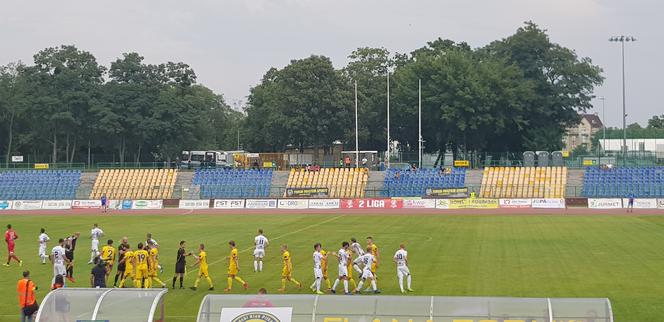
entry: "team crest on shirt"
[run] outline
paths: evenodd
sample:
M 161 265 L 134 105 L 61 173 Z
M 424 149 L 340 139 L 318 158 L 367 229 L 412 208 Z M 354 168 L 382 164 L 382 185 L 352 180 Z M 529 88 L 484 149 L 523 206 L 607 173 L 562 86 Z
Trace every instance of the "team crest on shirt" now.
M 256 311 L 249 312 L 239 315 L 231 320 L 231 322 L 282 322 L 274 315 L 266 312 Z

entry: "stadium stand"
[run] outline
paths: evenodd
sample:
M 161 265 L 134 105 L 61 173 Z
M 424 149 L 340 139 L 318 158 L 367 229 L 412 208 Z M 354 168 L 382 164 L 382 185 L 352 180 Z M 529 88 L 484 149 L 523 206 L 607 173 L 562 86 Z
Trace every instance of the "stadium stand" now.
M 171 169 L 102 169 L 99 173 L 92 190 L 90 197 L 92 199 L 99 199 L 105 192 L 109 199 L 168 199 L 172 196 L 177 176 L 177 170 Z
M 18 171 L 10 171 L 0 172 L 0 199 L 9 200 L 53 200 L 74 199 L 80 180 L 81 174 L 80 170 L 22 170 Z
M 466 168 L 451 168 L 449 173 L 442 174 L 439 169 L 421 169 L 416 171 L 412 171 L 400 169 L 391 168 L 386 171 L 384 182 L 384 188 L 383 195 L 386 197 L 418 197 L 426 195 L 426 189 L 433 188 L 433 189 L 444 188 L 457 188 L 464 187 L 466 172 Z
M 257 170 L 249 169 L 242 169 L 238 170 L 230 169 L 197 169 L 192 182 L 195 185 L 200 185 L 200 197 L 203 199 L 228 198 L 262 198 L 269 197 L 272 180 L 273 171 L 269 169 L 261 169 Z
M 304 169 L 291 169 L 289 175 L 287 183 L 287 188 L 328 188 L 330 198 L 361 198 L 365 196 L 365 190 L 368 180 L 368 169 L 364 168 L 323 168 L 318 171 L 307 171 Z
M 664 167 L 631 167 L 604 169 L 597 167 L 586 167 L 584 174 L 584 179 L 582 196 L 587 197 L 626 197 L 631 194 L 639 198 L 645 198 L 664 197 Z
M 483 172 L 482 184 L 480 190 L 480 197 L 485 198 L 563 198 L 565 194 L 565 188 L 567 181 L 567 167 L 486 167 Z

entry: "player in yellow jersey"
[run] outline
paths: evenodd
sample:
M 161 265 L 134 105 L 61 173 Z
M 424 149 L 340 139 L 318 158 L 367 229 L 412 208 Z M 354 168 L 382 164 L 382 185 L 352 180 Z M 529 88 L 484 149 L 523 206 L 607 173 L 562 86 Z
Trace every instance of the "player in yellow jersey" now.
M 356 289 L 357 288 L 357 284 L 353 278 L 353 260 L 352 255 L 353 257 L 353 252 L 351 251 L 347 251 L 346 254 L 348 258 L 347 261 L 347 271 L 348 273 L 347 278 L 351 285 L 352 283 L 352 289 Z
M 286 282 L 289 281 L 295 284 L 299 290 L 301 287 L 301 283 L 296 280 L 291 276 L 293 271 L 291 258 L 290 253 L 288 250 L 288 246 L 284 244 L 281 248 L 283 263 L 282 273 L 281 280 L 281 288 L 279 289 L 280 293 L 285 291 Z
M 331 283 L 328 277 L 328 267 L 327 258 L 328 254 L 326 250 L 321 249 L 321 255 L 323 256 L 322 263 L 322 268 L 323 278 L 326 284 L 328 292 L 329 291 L 331 290 Z
M 147 250 L 149 254 L 149 262 L 148 277 L 145 282 L 147 283 L 146 288 L 152 288 L 152 281 L 157 282 L 162 288 L 166 288 L 166 284 L 158 277 L 159 272 L 158 270 L 159 266 L 158 253 L 158 248 L 153 244 L 149 244 Z
M 237 275 L 239 271 L 239 264 L 238 251 L 235 242 L 232 240 L 228 243 L 231 250 L 230 255 L 226 258 L 229 262 L 227 283 L 228 287 L 224 291 L 228 292 L 232 290 L 233 279 L 234 279 L 242 284 L 245 290 L 248 289 L 248 283 L 238 276 Z
M 374 280 L 377 282 L 378 277 L 376 272 L 379 265 L 379 261 L 380 259 L 378 246 L 374 243 L 373 239 L 371 236 L 367 237 L 367 247 L 370 251 L 370 252 L 374 257 L 375 261 L 371 264 L 371 271 L 374 277 Z M 367 287 L 366 291 L 370 290 L 370 287 Z
M 149 253 L 145 250 L 142 242 L 138 244 L 138 250 L 134 254 L 134 259 L 135 279 L 137 288 L 141 288 L 145 287 L 145 280 L 149 278 L 148 270 L 150 265 L 148 264 L 149 258 Z
M 127 279 L 132 279 L 135 277 L 134 262 L 134 253 L 131 249 L 131 245 L 127 244 L 125 250 L 123 258 L 119 264 L 125 264 L 125 270 L 123 275 L 119 284 L 119 288 L 124 288 Z
M 209 285 L 209 290 L 214 290 L 213 282 L 209 276 L 208 269 L 207 257 L 204 244 L 200 244 L 199 249 L 199 256 L 193 256 L 197 258 L 197 262 L 191 267 L 199 266 L 199 272 L 193 287 L 190 288 L 193 290 L 197 290 L 201 277 L 205 277 Z
M 102 247 L 101 259 L 105 262 L 106 270 L 106 277 L 107 279 L 113 269 L 115 259 L 116 255 L 116 250 L 114 246 L 113 248 L 113 240 L 109 239 L 107 242 L 107 245 Z

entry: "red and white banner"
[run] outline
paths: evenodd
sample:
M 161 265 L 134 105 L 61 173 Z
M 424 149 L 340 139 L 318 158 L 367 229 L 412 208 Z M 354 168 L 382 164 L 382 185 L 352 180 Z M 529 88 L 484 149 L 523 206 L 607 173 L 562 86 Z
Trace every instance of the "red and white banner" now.
M 218 199 L 214 200 L 214 208 L 217 209 L 241 209 L 245 207 L 245 200 L 243 199 Z
M 309 199 L 309 203 L 308 205 L 309 209 L 338 209 L 340 206 L 340 200 L 338 199 Z
M 180 200 L 179 203 L 179 208 L 182 209 L 209 209 L 210 207 L 210 200 L 208 199 L 203 199 L 201 200 Z
M 100 209 L 101 207 L 101 201 L 99 200 L 74 200 L 72 203 L 72 209 Z
M 432 209 L 436 208 L 436 200 L 434 199 L 403 199 L 403 208 L 416 209 Z
M 595 209 L 617 209 L 622 208 L 622 199 L 618 198 L 604 199 L 595 199 L 589 198 L 588 201 L 588 208 Z
M 531 208 L 532 204 L 532 199 L 499 199 L 500 208 Z
M 342 209 L 394 209 L 403 208 L 403 200 L 399 199 L 343 199 L 340 205 Z
M 309 206 L 309 200 L 305 199 L 279 199 L 278 202 L 278 208 L 281 209 L 307 209 Z
M 40 200 L 17 200 L 13 201 L 13 209 L 16 210 L 33 210 L 42 209 L 42 201 Z
M 658 208 L 658 204 L 657 199 L 649 199 L 635 198 L 634 201 L 633 208 L 640 209 L 656 209 Z M 623 208 L 627 208 L 629 204 L 629 199 L 625 198 L 623 200 Z
M 42 208 L 40 209 L 56 210 L 60 210 L 71 209 L 72 207 L 72 200 L 44 200 L 42 203 Z
M 563 209 L 567 206 L 566 205 L 565 199 L 559 198 L 550 198 L 546 199 L 532 199 L 532 208 L 551 209 Z

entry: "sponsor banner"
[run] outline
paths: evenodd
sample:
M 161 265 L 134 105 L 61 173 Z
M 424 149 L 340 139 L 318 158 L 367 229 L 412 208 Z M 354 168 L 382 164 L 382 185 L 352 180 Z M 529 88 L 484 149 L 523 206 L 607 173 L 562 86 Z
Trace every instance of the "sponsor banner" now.
M 499 200 L 497 199 L 472 198 L 470 199 L 450 199 L 449 205 L 449 209 L 496 209 L 500 207 Z
M 42 209 L 42 200 L 16 200 L 14 201 L 13 202 L 13 209 L 16 210 L 33 210 Z
M 404 200 L 403 201 L 403 208 L 424 209 L 431 209 L 436 208 L 436 200 L 434 199 L 418 199 L 420 200 L 412 199 L 406 199 Z
M 563 209 L 567 206 L 566 205 L 565 199 L 553 199 L 550 198 L 546 199 L 532 199 L 532 208 L 536 208 L 557 209 Z
M 436 199 L 436 205 L 435 205 L 437 209 L 450 209 L 450 199 Z
M 277 208 L 277 199 L 247 199 L 245 202 L 245 207 L 249 209 L 273 209 Z
M 124 200 L 109 200 L 108 203 L 108 207 L 109 209 L 122 210 L 128 210 L 132 208 L 132 200 L 126 199 Z
M 273 305 L 269 300 L 262 298 L 256 298 L 248 302 L 249 305 L 245 304 L 246 307 L 242 308 L 222 308 L 221 313 L 220 322 L 243 322 L 247 321 L 254 322 L 291 322 L 292 312 L 292 307 L 268 307 Z
M 531 208 L 532 204 L 532 199 L 499 199 L 499 204 L 500 208 Z
M 657 199 L 656 199 L 635 198 L 634 201 L 633 208 L 640 209 L 656 209 L 658 208 L 658 204 Z M 624 207 L 627 208 L 629 204 L 629 200 L 628 198 L 624 198 L 622 202 Z
M 34 169 L 49 169 L 49 164 L 47 163 L 35 163 L 34 165 Z
M 218 199 L 214 200 L 214 208 L 217 209 L 240 209 L 245 207 L 245 200 L 243 199 Z
M 210 208 L 210 201 L 209 199 L 206 199 L 202 200 L 179 200 L 179 208 L 182 209 L 206 209 Z
M 13 206 L 13 201 L 5 200 L 0 200 L 0 211 L 5 210 L 11 210 Z
M 664 209 L 664 199 L 658 199 L 658 209 Z
M 40 209 L 56 210 L 67 209 L 71 209 L 72 207 L 72 200 L 44 200 L 42 203 L 42 208 Z
M 394 209 L 403 208 L 403 200 L 399 199 L 343 199 L 340 204 L 340 208 L 347 209 L 363 209 L 367 208 L 372 209 Z
M 309 200 L 308 207 L 311 209 L 338 209 L 340 206 L 340 199 L 311 199 L 313 200 Z
M 72 203 L 72 209 L 100 209 L 101 207 L 101 201 L 99 200 L 74 200 Z
M 23 156 L 12 156 L 11 159 L 12 162 L 17 162 L 15 163 L 21 162 L 25 161 L 24 160 Z
M 427 188 L 425 192 L 426 196 L 434 197 L 449 198 L 467 198 L 468 194 L 468 190 L 467 186 L 462 188 Z
M 133 200 L 131 209 L 162 209 L 163 207 L 163 200 Z
M 286 196 L 294 198 L 323 198 L 328 197 L 329 189 L 324 187 L 319 188 L 286 188 Z
M 455 160 L 453 164 L 454 164 L 454 167 L 470 167 L 470 163 L 469 160 Z
M 283 209 L 307 209 L 309 204 L 307 199 L 279 199 L 278 202 L 278 208 Z
M 615 209 L 622 208 L 622 199 L 618 198 L 606 199 L 597 199 L 589 198 L 588 201 L 588 208 L 595 209 Z

